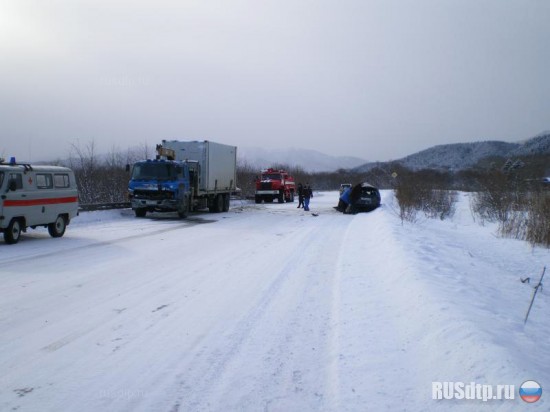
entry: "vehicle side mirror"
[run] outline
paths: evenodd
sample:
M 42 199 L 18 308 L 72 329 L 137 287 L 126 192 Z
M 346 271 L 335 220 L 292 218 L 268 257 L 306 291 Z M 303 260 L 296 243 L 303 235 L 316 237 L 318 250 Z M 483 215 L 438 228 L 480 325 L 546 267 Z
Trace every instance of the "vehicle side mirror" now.
M 130 165 L 128 164 L 126 164 L 125 169 L 126 172 L 130 172 Z
M 16 191 L 17 189 L 17 183 L 15 179 L 10 179 L 8 183 L 8 190 L 11 191 Z

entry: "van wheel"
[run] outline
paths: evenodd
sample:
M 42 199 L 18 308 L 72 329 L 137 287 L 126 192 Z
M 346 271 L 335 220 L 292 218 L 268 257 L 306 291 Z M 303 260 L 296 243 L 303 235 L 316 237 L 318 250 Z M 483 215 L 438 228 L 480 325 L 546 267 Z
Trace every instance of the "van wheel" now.
M 21 225 L 20 221 L 14 218 L 10 222 L 7 228 L 5 229 L 4 234 L 4 239 L 7 244 L 14 244 L 18 242 L 20 238 L 21 234 Z
M 138 217 L 145 217 L 146 215 L 147 210 L 144 208 L 138 208 L 140 209 L 135 209 L 135 216 Z
M 54 223 L 50 223 L 48 226 L 48 231 L 50 235 L 51 236 L 55 238 L 61 237 L 64 235 L 66 228 L 67 225 L 65 217 L 61 215 L 59 215 Z

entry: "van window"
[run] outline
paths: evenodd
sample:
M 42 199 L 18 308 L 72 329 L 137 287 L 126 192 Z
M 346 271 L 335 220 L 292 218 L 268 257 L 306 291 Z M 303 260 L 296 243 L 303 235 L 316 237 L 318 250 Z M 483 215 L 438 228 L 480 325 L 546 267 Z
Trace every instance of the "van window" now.
M 53 188 L 52 174 L 43 174 L 37 173 L 36 176 L 36 185 L 38 189 L 48 189 Z
M 54 183 L 56 188 L 68 188 L 70 187 L 70 183 L 68 174 L 54 174 Z
M 4 172 L 0 172 L 0 186 L 1 188 L 3 183 L 4 177 Z
M 22 175 L 23 174 L 17 173 L 10 173 L 9 180 L 14 180 L 16 183 L 16 187 L 17 189 L 21 189 L 23 188 Z

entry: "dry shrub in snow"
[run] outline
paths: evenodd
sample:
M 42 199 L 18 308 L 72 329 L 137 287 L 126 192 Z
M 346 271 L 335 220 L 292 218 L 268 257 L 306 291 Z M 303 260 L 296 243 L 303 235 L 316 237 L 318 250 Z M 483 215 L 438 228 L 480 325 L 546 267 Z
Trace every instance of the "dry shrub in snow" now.
M 532 245 L 542 245 L 550 248 L 550 191 L 541 186 L 537 183 L 518 178 L 517 174 L 494 171 L 480 179 L 481 191 L 472 194 L 470 204 L 473 216 L 481 222 L 488 221 L 498 223 L 500 235 L 529 241 Z
M 397 179 L 395 186 L 395 194 L 399 207 L 399 215 L 402 221 L 407 221 L 412 222 L 416 221 L 418 213 L 421 212 L 428 218 L 438 218 L 442 220 L 452 217 L 454 215 L 457 198 L 457 195 L 455 191 L 444 189 L 449 184 L 443 179 L 444 175 L 434 171 L 424 170 L 419 172 L 401 171 Z
M 531 197 L 528 210 L 528 217 L 526 231 L 526 239 L 532 244 L 539 244 L 550 248 L 550 191 L 546 190 L 537 192 Z

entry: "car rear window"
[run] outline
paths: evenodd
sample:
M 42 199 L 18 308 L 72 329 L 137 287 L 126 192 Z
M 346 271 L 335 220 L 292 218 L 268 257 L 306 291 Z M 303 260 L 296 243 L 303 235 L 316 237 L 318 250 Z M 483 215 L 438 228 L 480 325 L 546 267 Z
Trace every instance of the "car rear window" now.
M 362 190 L 362 194 L 365 195 L 372 196 L 376 194 L 376 193 L 375 189 L 369 188 L 363 188 Z

